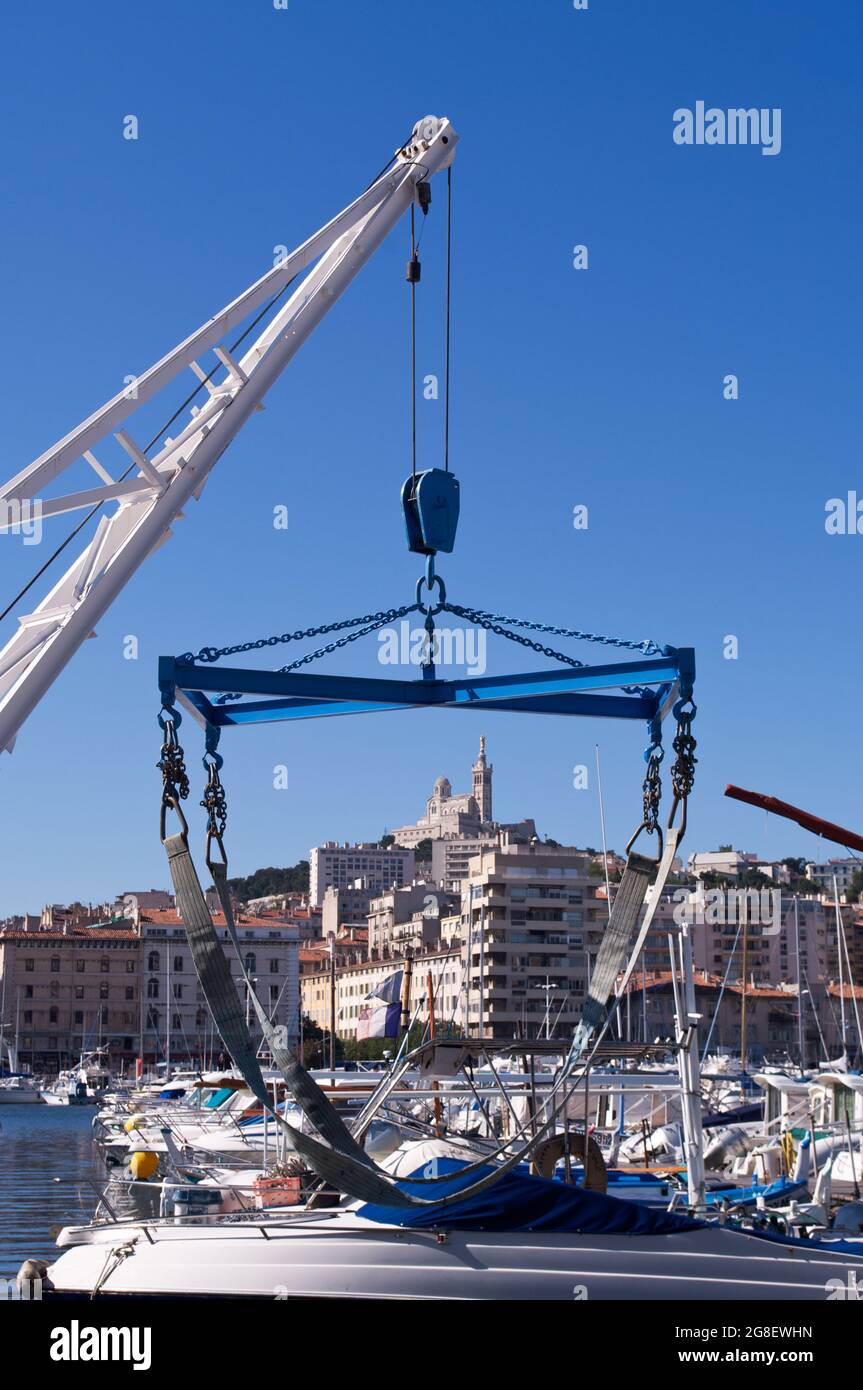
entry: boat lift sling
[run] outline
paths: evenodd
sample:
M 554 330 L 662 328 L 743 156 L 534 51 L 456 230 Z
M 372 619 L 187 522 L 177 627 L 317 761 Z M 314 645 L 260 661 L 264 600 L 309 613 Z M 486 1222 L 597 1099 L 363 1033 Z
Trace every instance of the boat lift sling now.
M 218 744 L 223 729 L 263 722 L 413 708 L 470 709 L 643 720 L 649 729 L 641 820 L 627 848 L 627 861 L 569 1052 L 540 1115 L 508 1139 L 497 1167 L 455 1195 L 434 1199 L 435 1177 L 423 1180 L 429 1199 L 406 1194 L 372 1160 L 276 1030 L 248 985 L 272 1058 L 317 1136 L 304 1133 L 274 1114 L 295 1149 L 322 1179 L 357 1199 L 395 1207 L 431 1203 L 440 1209 L 493 1183 L 546 1138 L 566 1103 L 565 1082 L 597 1052 L 634 968 L 683 835 L 695 764 L 694 652 L 519 619 L 451 602 L 435 565 L 436 554 L 453 550 L 460 488 L 449 468 L 449 316 L 447 312 L 445 467 L 416 470 L 416 392 L 413 398 L 413 469 L 401 493 L 409 548 L 426 559 L 412 603 L 281 635 L 159 660 L 162 792 L 161 826 L 179 909 L 205 996 L 224 1042 L 261 1104 L 273 1113 L 224 950 L 215 930 L 191 856 L 182 804 L 190 789 L 178 733 L 184 707 L 205 727 L 206 857 L 242 969 L 227 883 L 226 806 Z M 20 727 L 140 565 L 164 542 L 188 501 L 199 498 L 212 468 L 305 340 L 405 212 L 410 211 L 412 255 L 407 268 L 413 303 L 420 272 L 414 232 L 415 211 L 429 212 L 431 177 L 446 170 L 448 186 L 458 137 L 447 118 L 426 117 L 359 198 L 228 306 L 0 489 L 0 529 L 9 529 L 20 509 L 38 499 L 42 518 L 82 509 L 86 518 L 48 560 L 49 564 L 106 503 L 116 504 L 77 559 L 0 652 L 0 749 L 11 750 Z M 435 617 L 443 611 L 549 658 L 557 664 L 541 671 L 476 679 L 440 679 L 435 668 Z M 340 676 L 307 670 L 315 661 L 413 612 L 423 615 L 428 645 L 419 681 Z M 188 367 L 198 379 L 195 389 L 148 444 L 140 446 L 123 426 L 130 415 Z M 215 664 L 224 658 L 319 636 L 331 639 L 275 672 Z M 675 720 L 671 815 L 664 836 L 659 816 L 663 721 L 670 712 Z M 629 659 L 591 666 L 546 644 L 549 637 L 589 642 L 632 653 Z M 46 501 L 39 494 L 81 458 L 99 478 L 100 485 Z M 117 478 L 92 451 L 112 434 L 130 463 Z M 447 310 L 449 306 L 451 202 L 447 199 Z M 634 847 L 641 834 L 655 837 L 655 858 Z M 252 315 L 251 323 L 229 347 L 224 337 Z M 632 948 L 630 944 L 649 887 L 652 895 Z M 273 314 L 242 354 L 238 349 L 272 310 Z M 212 349 L 217 363 L 207 372 L 197 359 Z M 202 390 L 207 398 L 179 420 Z M 25 595 L 47 567 L 46 563 L 17 597 Z M 694 1168 L 698 1161 L 696 1136 L 689 1151 Z M 485 1169 L 489 1156 L 468 1168 Z M 694 1097 L 692 1077 L 683 1089 Z

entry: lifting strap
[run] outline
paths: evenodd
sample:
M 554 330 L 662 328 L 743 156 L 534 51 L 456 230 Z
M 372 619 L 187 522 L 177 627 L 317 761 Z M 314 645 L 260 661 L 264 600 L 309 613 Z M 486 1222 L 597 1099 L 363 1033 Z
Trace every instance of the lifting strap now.
M 566 1071 L 577 1063 L 597 1029 L 604 1033 L 613 1014 L 608 1010 L 609 999 L 615 994 L 615 1003 L 625 990 L 641 952 L 674 861 L 681 832 L 677 827 L 667 830 L 663 854 L 659 863 L 631 850 L 614 902 L 610 918 L 597 956 L 581 1018 L 575 1032 L 566 1065 Z M 631 952 L 629 941 L 643 905 L 647 887 L 655 872 L 651 898 Z M 624 974 L 620 985 L 614 989 L 621 970 Z
M 364 1154 L 362 1163 L 351 1155 L 341 1153 L 294 1127 L 273 1111 L 271 1101 L 248 1033 L 229 965 L 209 912 L 189 850 L 186 834 L 181 833 L 164 837 L 163 842 L 167 855 L 179 913 L 185 927 L 192 957 L 203 992 L 225 1045 L 248 1085 L 264 1108 L 283 1129 L 295 1150 L 324 1181 L 358 1200 L 400 1207 L 415 1205 L 412 1200 L 374 1171 L 369 1157 Z
M 243 1016 L 229 965 L 211 917 L 188 846 L 186 831 L 163 838 L 180 917 L 184 924 L 195 969 L 216 1026 L 232 1058 L 263 1108 L 285 1132 L 293 1147 L 319 1177 L 332 1186 L 358 1200 L 391 1207 L 432 1207 L 442 1210 L 493 1185 L 527 1156 L 547 1125 L 520 1149 L 511 1150 L 499 1166 L 462 1190 L 431 1201 L 407 1194 L 362 1151 L 361 1161 L 300 1131 L 274 1111 Z M 488 1167 L 489 1155 L 464 1167 L 463 1173 Z M 452 1175 L 444 1175 L 416 1180 L 432 1187 Z M 329 1100 L 319 1092 L 323 1108 L 331 1110 Z
M 292 1096 L 303 1112 L 319 1133 L 337 1150 L 350 1155 L 359 1162 L 370 1166 L 370 1158 L 351 1133 L 314 1079 L 292 1051 L 281 1040 L 281 1030 L 274 1028 L 268 1015 L 258 998 L 243 962 L 233 914 L 233 908 L 227 883 L 227 863 L 207 859 L 231 941 L 237 956 L 243 977 L 275 1066 L 280 1072 Z

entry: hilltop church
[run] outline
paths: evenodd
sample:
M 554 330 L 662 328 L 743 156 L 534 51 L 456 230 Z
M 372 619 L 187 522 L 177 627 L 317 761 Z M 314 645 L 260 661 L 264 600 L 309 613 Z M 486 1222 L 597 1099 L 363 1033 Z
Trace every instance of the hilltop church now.
M 518 827 L 502 826 L 492 819 L 492 788 L 493 766 L 486 761 L 485 737 L 481 735 L 478 759 L 471 769 L 472 781 L 472 792 L 454 795 L 450 781 L 444 776 L 438 777 L 426 805 L 426 814 L 415 823 L 392 830 L 396 843 L 411 849 L 424 840 L 475 838 L 493 836 L 501 829 L 514 830 L 519 828 L 527 837 L 536 833 L 533 821 L 520 822 Z

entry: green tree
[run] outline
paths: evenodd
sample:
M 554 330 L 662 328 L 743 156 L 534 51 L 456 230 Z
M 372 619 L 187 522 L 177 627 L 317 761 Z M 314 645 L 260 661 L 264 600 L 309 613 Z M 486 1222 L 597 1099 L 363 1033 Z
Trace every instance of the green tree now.
M 329 1054 L 330 1032 L 317 1024 L 305 1013 L 302 1019 L 302 1060 L 305 1067 L 324 1068 L 329 1067 Z M 337 1064 L 345 1059 L 345 1045 L 342 1039 L 336 1036 L 335 1043 L 335 1059 Z
M 227 885 L 241 903 L 251 899 L 273 895 L 296 893 L 300 894 L 309 892 L 309 861 L 301 860 L 296 865 L 286 868 L 271 867 L 258 869 L 248 876 L 229 879 Z
M 863 893 L 863 870 L 857 868 L 852 875 L 851 883 L 846 891 L 846 900 L 850 903 L 855 903 L 859 901 L 861 893 Z

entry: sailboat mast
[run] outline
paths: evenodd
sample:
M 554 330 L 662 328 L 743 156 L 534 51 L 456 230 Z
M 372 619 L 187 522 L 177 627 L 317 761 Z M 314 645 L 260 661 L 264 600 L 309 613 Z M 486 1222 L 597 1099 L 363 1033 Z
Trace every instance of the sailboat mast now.
M 832 878 L 834 893 L 834 905 L 836 920 L 839 975 L 841 1034 L 841 1043 L 843 1054 L 847 1054 L 846 1039 L 846 1017 L 844 983 L 844 968 L 842 946 L 842 926 L 836 875 L 833 873 Z
M 747 979 L 748 957 L 748 899 L 744 892 L 739 900 L 743 917 L 742 932 L 743 936 L 742 945 L 742 986 L 740 1052 L 741 1070 L 745 1072 L 746 1068 L 748 1047 L 747 1024 Z
M 797 962 L 798 1027 L 798 1039 L 801 1076 L 805 1073 L 806 1066 L 804 1021 L 803 1014 L 803 993 L 800 945 L 799 908 L 799 894 L 794 894 L 795 931 L 795 946 Z

